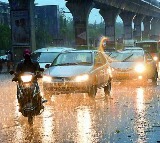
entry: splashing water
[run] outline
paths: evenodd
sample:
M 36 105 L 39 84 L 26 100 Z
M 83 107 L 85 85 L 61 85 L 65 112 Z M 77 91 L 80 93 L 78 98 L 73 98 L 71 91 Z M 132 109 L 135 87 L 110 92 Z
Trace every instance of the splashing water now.
M 98 49 L 99 51 L 104 52 L 104 48 L 107 46 L 105 45 L 106 43 L 109 39 L 107 38 L 108 37 L 102 36 L 100 42 Z

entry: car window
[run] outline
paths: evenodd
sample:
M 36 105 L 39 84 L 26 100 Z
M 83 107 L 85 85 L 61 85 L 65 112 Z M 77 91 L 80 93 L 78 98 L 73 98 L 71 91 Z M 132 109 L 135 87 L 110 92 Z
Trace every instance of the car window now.
M 88 64 L 86 65 L 91 64 L 92 64 L 92 57 L 91 53 L 87 52 L 69 52 L 65 53 L 61 53 L 56 60 L 52 65 L 68 64 L 71 64 L 75 65 L 76 64 L 81 65 Z
M 32 54 L 32 59 L 37 61 L 41 63 L 49 63 L 53 62 L 54 58 L 55 59 L 59 53 L 57 52 L 37 52 Z

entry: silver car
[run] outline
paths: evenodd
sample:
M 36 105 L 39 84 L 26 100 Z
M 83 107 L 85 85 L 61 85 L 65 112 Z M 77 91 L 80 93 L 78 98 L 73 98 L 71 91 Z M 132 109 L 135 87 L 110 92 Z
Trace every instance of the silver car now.
M 44 73 L 43 78 L 43 84 L 44 94 L 46 94 L 50 91 L 57 93 L 87 93 L 94 98 L 95 94 L 96 96 L 97 88 L 103 87 L 104 89 L 105 94 L 110 94 L 111 88 L 111 79 L 110 66 L 107 60 L 105 55 L 101 52 L 96 50 L 73 50 L 75 51 L 70 51 L 61 53 L 54 61 Z
M 129 50 L 126 50 L 119 52 L 110 55 L 110 58 L 112 58 L 111 66 L 112 70 L 112 76 L 113 80 L 137 80 L 143 83 L 145 83 L 149 80 L 147 79 L 152 79 L 153 83 L 158 81 L 157 80 L 158 76 L 158 72 L 157 68 L 156 63 L 153 59 L 151 55 L 146 51 L 142 50 L 130 49 L 132 50 L 127 49 Z

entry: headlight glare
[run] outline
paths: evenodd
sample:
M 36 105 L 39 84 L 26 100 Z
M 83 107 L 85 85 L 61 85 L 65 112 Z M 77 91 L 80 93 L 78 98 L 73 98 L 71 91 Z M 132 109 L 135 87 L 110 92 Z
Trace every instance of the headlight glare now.
M 88 80 L 89 79 L 89 75 L 85 74 L 86 75 L 81 75 L 76 77 L 75 80 L 77 82 L 83 82 Z
M 145 71 L 145 66 L 142 64 L 137 64 L 135 67 L 135 71 L 139 73 L 141 73 Z
M 32 79 L 32 75 L 22 75 L 21 78 L 22 81 L 25 82 L 30 82 Z

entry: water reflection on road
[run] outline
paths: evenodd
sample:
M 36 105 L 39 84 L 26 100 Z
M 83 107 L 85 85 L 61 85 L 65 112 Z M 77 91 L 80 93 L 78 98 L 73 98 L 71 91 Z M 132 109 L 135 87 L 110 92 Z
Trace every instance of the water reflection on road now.
M 0 142 L 6 143 L 10 142 L 17 143 L 28 143 L 33 142 L 38 143 L 62 143 L 66 142 L 87 143 L 113 143 L 134 142 L 138 143 L 147 142 L 157 142 L 160 138 L 157 134 L 159 130 L 158 129 L 156 133 L 150 131 L 154 128 L 152 125 L 157 123 L 158 125 L 159 120 L 154 115 L 158 115 L 160 106 L 157 102 L 157 98 L 159 98 L 160 90 L 159 86 L 136 87 L 128 86 L 131 84 L 114 83 L 113 86 L 112 92 L 110 97 L 104 97 L 103 89 L 99 89 L 97 95 L 95 99 L 89 98 L 87 94 L 55 95 L 45 96 L 49 99 L 45 106 L 45 111 L 40 115 L 35 117 L 33 126 L 29 126 L 26 118 L 19 113 L 15 94 L 16 94 L 16 85 L 10 81 L 10 77 L 6 78 L 5 83 L 1 81 L 0 82 L 1 87 L 3 87 L 0 95 L 2 100 L 0 102 L 0 106 L 2 109 L 0 113 L 1 118 L 0 121 Z M 155 110 L 152 108 L 156 108 L 156 113 L 152 112 Z M 7 88 L 5 85 L 8 84 Z
M 146 129 L 147 122 L 145 117 L 146 111 L 145 111 L 146 109 L 145 108 L 144 89 L 140 88 L 138 89 L 137 90 L 137 99 L 136 103 L 137 113 L 136 112 L 137 119 L 135 123 L 135 130 L 137 130 L 138 137 L 137 142 L 143 142 L 145 141 L 146 143 L 145 127 Z

